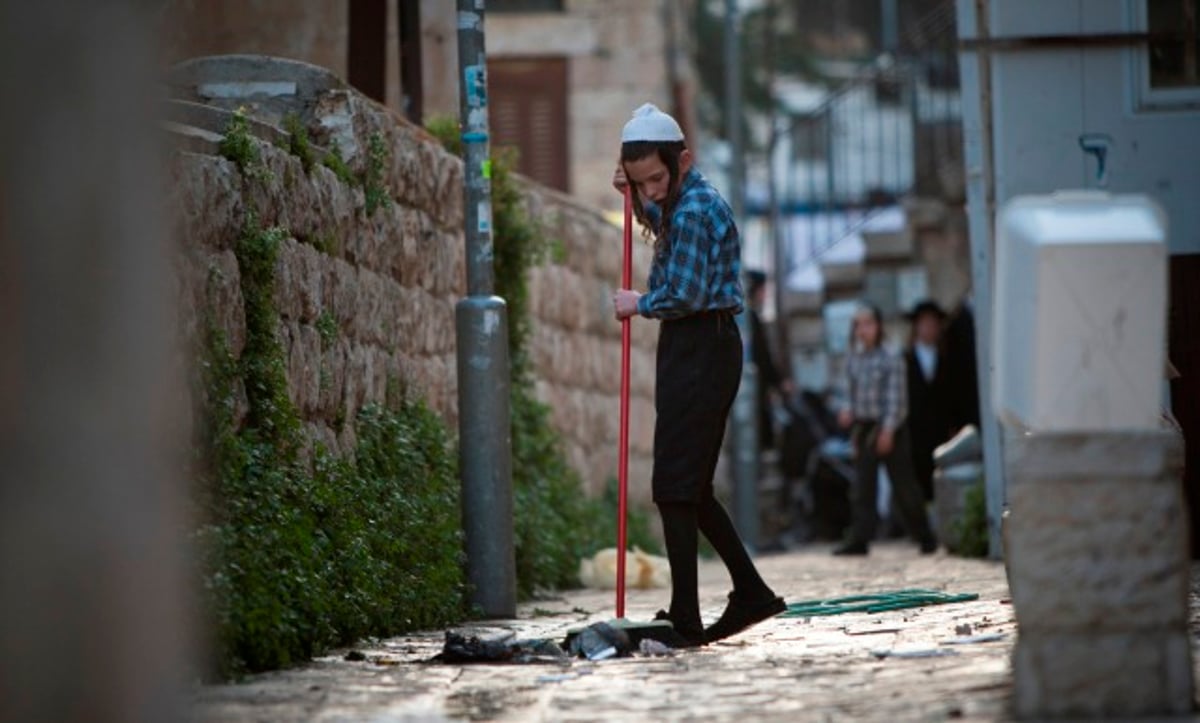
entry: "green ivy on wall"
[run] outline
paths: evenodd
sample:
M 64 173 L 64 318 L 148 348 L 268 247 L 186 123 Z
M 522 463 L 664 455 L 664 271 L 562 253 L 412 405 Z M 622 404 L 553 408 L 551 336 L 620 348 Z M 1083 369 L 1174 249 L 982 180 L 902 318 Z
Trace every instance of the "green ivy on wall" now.
M 236 247 L 246 323 L 245 348 L 235 357 L 223 332 L 209 319 L 200 382 L 203 402 L 196 459 L 199 481 L 196 497 L 202 522 L 195 535 L 202 557 L 206 602 L 215 631 L 214 672 L 223 678 L 297 663 L 334 645 L 453 623 L 466 615 L 456 447 L 442 420 L 422 403 L 393 395 L 386 406 L 372 405 L 358 411 L 355 421 L 357 444 L 352 455 L 336 455 L 308 438 L 288 394 L 285 351 L 280 339 L 280 321 L 274 287 L 280 245 L 289 234 L 282 228 L 262 228 L 251 209 Z M 239 156 L 244 185 L 269 181 L 264 175 L 246 171 L 261 163 L 256 142 L 246 137 L 248 126 L 235 115 L 221 148 Z M 335 318 L 326 310 L 315 322 L 323 347 L 333 344 L 339 332 Z

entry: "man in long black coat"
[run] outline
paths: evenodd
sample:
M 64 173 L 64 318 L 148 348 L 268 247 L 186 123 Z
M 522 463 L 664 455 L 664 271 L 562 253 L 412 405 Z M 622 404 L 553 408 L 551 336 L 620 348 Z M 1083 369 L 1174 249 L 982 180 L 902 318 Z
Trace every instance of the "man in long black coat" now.
M 933 499 L 933 451 L 953 435 L 951 370 L 942 346 L 942 329 L 946 314 L 935 301 L 927 300 L 917 304 L 908 316 L 912 324 L 912 336 L 905 353 L 908 383 L 909 413 L 907 423 L 909 428 L 914 471 L 927 500 Z
M 950 401 L 950 422 L 952 433 L 956 433 L 966 425 L 980 426 L 980 405 L 978 389 L 974 315 L 971 301 L 969 296 L 961 302 L 946 324 L 943 341 Z

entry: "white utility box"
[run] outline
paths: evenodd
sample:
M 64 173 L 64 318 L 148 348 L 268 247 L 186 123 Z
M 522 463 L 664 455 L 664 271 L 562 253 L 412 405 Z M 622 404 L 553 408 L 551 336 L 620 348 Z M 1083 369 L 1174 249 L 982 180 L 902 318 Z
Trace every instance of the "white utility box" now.
M 1164 368 L 1167 291 L 1167 222 L 1159 206 L 1147 197 L 1071 190 L 1044 196 L 1017 197 L 1005 204 L 997 221 L 996 246 L 997 269 L 994 305 L 994 407 L 1003 422 L 1037 432 L 1152 429 L 1158 425 Z

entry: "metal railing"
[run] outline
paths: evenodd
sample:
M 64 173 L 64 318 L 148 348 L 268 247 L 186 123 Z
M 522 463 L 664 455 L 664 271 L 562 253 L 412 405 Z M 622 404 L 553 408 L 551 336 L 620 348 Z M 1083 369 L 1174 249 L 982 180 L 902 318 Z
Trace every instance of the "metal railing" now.
M 783 121 L 783 164 L 777 156 L 771 165 L 776 184 L 783 241 L 788 249 L 802 248 L 799 258 L 788 258 L 788 268 L 823 255 L 843 240 L 859 232 L 883 211 L 914 195 L 957 198 L 962 196 L 962 148 L 953 2 L 945 2 L 905 35 L 905 42 L 894 58 L 883 54 L 876 63 L 863 67 L 835 88 L 828 91 L 813 108 L 790 114 Z M 771 208 L 751 202 L 750 215 L 769 215 Z

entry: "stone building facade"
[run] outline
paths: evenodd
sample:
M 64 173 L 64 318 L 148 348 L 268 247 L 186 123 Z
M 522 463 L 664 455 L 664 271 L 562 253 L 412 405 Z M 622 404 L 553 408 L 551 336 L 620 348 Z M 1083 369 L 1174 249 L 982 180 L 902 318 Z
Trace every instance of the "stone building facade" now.
M 487 19 L 488 46 L 493 98 L 502 103 L 507 92 L 517 101 L 529 97 L 525 114 L 530 122 L 539 122 L 533 107 L 540 99 L 550 100 L 556 92 L 566 98 L 562 113 L 546 123 L 564 125 L 567 153 L 560 158 L 568 192 L 597 208 L 619 210 L 620 198 L 611 191 L 610 181 L 619 145 L 619 133 L 634 107 L 651 101 L 678 117 L 689 136 L 695 139 L 693 109 L 698 84 L 687 56 L 689 34 L 685 31 L 691 0 L 565 0 L 559 3 L 497 2 Z M 553 89 L 544 79 L 535 93 L 505 86 L 518 84 L 507 77 L 523 67 L 543 80 L 555 63 L 565 66 L 565 75 Z M 522 140 L 521 153 L 524 159 L 539 152 L 534 139 Z M 521 11 L 522 6 L 557 5 L 559 9 L 548 11 Z M 493 115 L 493 131 L 500 143 L 507 141 L 505 128 L 498 127 Z M 512 11 L 502 11 L 504 5 L 514 6 Z

